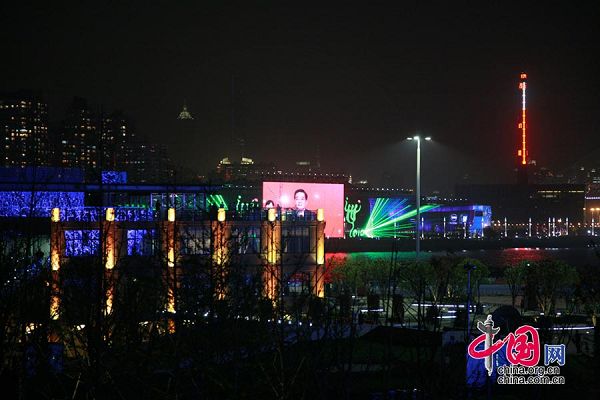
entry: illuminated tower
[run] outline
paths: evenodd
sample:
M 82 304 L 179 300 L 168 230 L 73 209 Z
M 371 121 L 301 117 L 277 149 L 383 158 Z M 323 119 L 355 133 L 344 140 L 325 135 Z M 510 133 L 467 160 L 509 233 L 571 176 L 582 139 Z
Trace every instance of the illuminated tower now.
M 521 73 L 520 76 L 519 89 L 522 95 L 521 120 L 518 125 L 520 136 L 520 147 L 517 152 L 518 160 L 518 179 L 519 183 L 528 183 L 528 177 L 527 169 L 528 161 L 527 136 L 526 107 L 526 99 L 527 77 L 526 73 Z
M 172 137 L 169 141 L 168 152 L 173 158 L 173 160 L 178 167 L 180 178 L 192 177 L 197 171 L 205 169 L 206 161 L 202 160 L 206 157 L 198 157 L 198 149 L 206 147 L 208 142 L 202 131 L 201 126 L 202 122 L 197 119 L 199 115 L 192 115 L 190 108 L 189 110 L 187 104 L 184 100 L 183 107 L 177 117 L 173 124 Z
M 187 106 L 185 102 L 184 102 L 182 111 L 180 113 L 177 119 L 182 120 L 192 120 L 194 119 L 187 109 Z

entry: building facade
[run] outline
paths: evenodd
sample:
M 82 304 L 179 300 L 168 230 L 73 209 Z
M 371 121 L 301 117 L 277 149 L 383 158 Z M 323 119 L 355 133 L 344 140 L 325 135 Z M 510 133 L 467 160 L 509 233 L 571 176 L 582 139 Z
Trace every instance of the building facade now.
M 1 142 L 0 147 L 0 165 L 7 166 L 45 166 L 51 164 L 51 156 L 48 133 L 48 105 L 39 97 L 27 91 L 0 95 L 0 138 Z

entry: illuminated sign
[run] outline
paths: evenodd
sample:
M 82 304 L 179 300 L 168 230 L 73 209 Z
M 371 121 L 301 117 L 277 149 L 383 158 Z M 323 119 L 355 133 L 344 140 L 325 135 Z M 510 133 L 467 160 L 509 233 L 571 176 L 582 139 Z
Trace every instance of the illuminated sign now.
M 344 207 L 345 216 L 345 220 L 350 226 L 349 232 L 348 234 L 350 238 L 356 237 L 363 236 L 362 230 L 355 228 L 356 218 L 362 207 L 361 201 L 359 200 L 355 203 L 349 203 L 347 196 Z
M 338 184 L 308 183 L 302 182 L 263 182 L 263 199 L 262 204 L 264 205 L 270 200 L 277 206 L 294 216 L 300 216 L 305 219 L 312 220 L 316 220 L 316 210 L 323 208 L 326 222 L 325 231 L 326 237 L 340 238 L 344 236 L 344 184 Z
M 258 199 L 254 197 L 251 201 L 247 202 L 242 201 L 242 195 L 238 195 L 236 200 L 236 204 L 235 208 L 237 212 L 241 212 L 253 210 L 260 208 L 260 204 Z

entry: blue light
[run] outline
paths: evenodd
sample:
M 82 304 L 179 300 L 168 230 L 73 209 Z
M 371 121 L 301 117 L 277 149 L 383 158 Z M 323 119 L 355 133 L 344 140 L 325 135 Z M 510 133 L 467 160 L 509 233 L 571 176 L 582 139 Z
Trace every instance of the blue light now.
M 466 226 L 471 235 L 479 235 L 483 234 L 483 229 L 491 224 L 492 211 L 491 206 L 481 205 L 465 205 L 463 206 L 442 206 L 432 210 L 427 211 L 424 216 L 425 219 L 424 230 L 437 233 L 441 233 L 443 229 L 443 218 L 446 217 L 446 231 L 450 232 L 454 231 L 462 226 Z
M 93 255 L 97 255 L 100 247 L 100 230 L 70 230 L 64 232 L 66 245 L 65 250 L 65 255 L 68 257 L 73 257 Z
M 127 230 L 127 253 L 129 256 L 136 255 L 140 255 L 145 256 L 153 254 L 153 239 L 155 234 L 155 230 L 150 230 L 143 229 L 139 230 Z
M 10 192 L 0 192 L 0 217 L 48 217 L 52 208 L 58 207 L 62 209 L 66 208 L 83 207 L 84 203 L 84 192 L 22 192 L 12 191 Z
M 105 184 L 126 184 L 127 182 L 127 172 L 123 171 L 102 171 L 101 175 L 102 177 L 102 183 Z
M 60 217 L 61 221 L 76 222 L 98 222 L 104 220 L 107 207 L 81 207 L 77 208 L 60 209 L 61 213 Z M 115 208 L 115 221 L 120 222 L 128 221 L 131 222 L 151 222 L 158 218 L 158 215 L 155 216 L 154 210 L 142 207 L 124 207 L 120 208 Z M 45 216 L 48 217 L 49 213 Z

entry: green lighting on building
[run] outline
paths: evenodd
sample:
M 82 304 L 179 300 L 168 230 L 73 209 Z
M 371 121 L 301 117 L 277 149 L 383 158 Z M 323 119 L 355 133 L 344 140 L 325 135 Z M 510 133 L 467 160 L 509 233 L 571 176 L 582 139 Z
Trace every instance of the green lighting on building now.
M 207 208 L 213 206 L 227 210 L 229 209 L 227 203 L 221 194 L 210 194 L 206 196 L 206 204 Z
M 348 197 L 346 197 L 344 209 L 345 215 L 345 222 L 349 224 L 350 228 L 348 233 L 349 237 L 357 237 L 362 236 L 361 230 L 355 228 L 356 218 L 362 207 L 360 199 L 357 203 L 349 203 Z
M 414 230 L 414 222 L 410 219 L 415 217 L 417 213 L 416 209 L 410 210 L 411 206 L 408 202 L 408 199 L 378 198 L 371 200 L 372 208 L 369 218 L 362 231 L 362 236 L 373 238 L 407 237 L 410 231 Z M 420 212 L 423 213 L 438 206 L 431 204 L 420 207 Z

